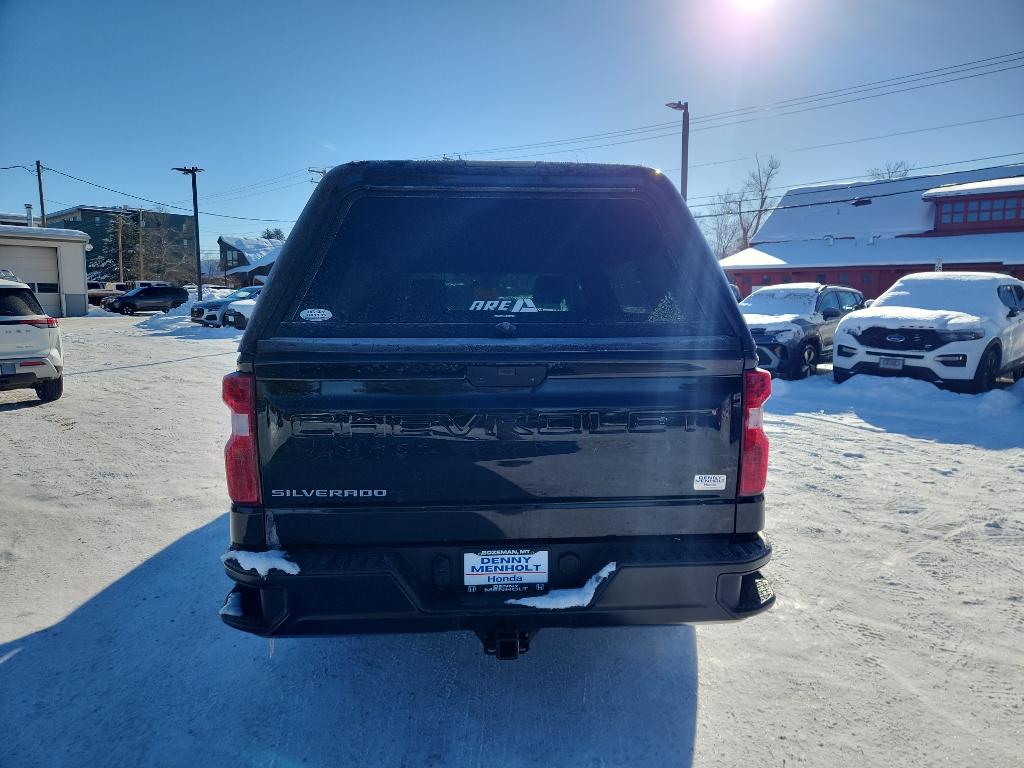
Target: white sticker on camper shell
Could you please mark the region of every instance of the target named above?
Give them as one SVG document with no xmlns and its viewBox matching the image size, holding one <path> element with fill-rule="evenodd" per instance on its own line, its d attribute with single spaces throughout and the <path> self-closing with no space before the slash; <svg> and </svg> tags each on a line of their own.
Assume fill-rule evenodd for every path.
<svg viewBox="0 0 1024 768">
<path fill-rule="evenodd" d="M 332 312 L 326 309 L 316 308 L 309 308 L 301 311 L 300 310 L 299 317 L 304 320 L 316 322 L 325 321 L 331 319 L 333 316 Z"/>
<path fill-rule="evenodd" d="M 693 486 L 694 490 L 720 491 L 726 488 L 727 475 L 698 474 L 694 476 Z"/>
</svg>

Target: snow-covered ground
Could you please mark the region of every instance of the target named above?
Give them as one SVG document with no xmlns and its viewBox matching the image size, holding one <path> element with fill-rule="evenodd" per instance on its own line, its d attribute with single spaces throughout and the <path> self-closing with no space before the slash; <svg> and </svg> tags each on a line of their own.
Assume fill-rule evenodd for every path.
<svg viewBox="0 0 1024 768">
<path fill-rule="evenodd" d="M 777 555 L 769 570 L 780 600 L 770 613 L 735 625 L 542 632 L 525 658 L 505 665 L 484 656 L 468 634 L 278 640 L 271 655 L 267 642 L 226 629 L 217 615 L 229 586 L 219 562 L 227 541 L 221 450 L 228 429 L 218 379 L 233 367 L 238 330 L 194 327 L 184 311 L 132 318 L 110 315 L 63 320 L 68 367 L 64 398 L 38 405 L 33 393 L 0 393 L 0 765 L 512 766 L 1007 766 L 1020 764 L 1024 723 L 1024 385 L 978 397 L 941 392 L 919 381 L 856 379 L 837 387 L 825 376 L 797 383 L 777 382 L 767 421 L 773 444 L 768 520 Z"/>
</svg>

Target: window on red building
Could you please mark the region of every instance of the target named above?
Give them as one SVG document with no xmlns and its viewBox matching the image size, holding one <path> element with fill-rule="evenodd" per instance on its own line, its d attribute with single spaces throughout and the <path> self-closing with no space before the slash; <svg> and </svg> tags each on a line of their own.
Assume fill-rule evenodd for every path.
<svg viewBox="0 0 1024 768">
<path fill-rule="evenodd" d="M 936 207 L 936 229 L 947 231 L 953 230 L 962 231 L 1004 229 L 1020 229 L 1024 227 L 1024 194 L 938 200 Z"/>
</svg>

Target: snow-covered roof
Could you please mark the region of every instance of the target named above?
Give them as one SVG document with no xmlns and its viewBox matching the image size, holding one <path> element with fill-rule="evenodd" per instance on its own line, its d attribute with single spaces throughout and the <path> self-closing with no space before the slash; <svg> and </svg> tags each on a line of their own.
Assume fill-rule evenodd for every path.
<svg viewBox="0 0 1024 768">
<path fill-rule="evenodd" d="M 938 257 L 946 264 L 982 264 L 999 263 L 1009 265 L 1024 264 L 1024 231 L 947 236 L 897 237 L 848 237 L 831 240 L 813 239 L 758 244 L 719 261 L 723 269 L 763 269 L 836 268 L 848 266 L 933 265 Z"/>
<path fill-rule="evenodd" d="M 259 267 L 265 267 L 273 264 L 276 260 L 281 250 L 282 245 L 278 245 L 270 250 L 262 254 L 258 261 L 245 265 L 241 265 L 233 268 L 226 271 L 226 274 L 242 274 L 247 273 Z M 249 257 L 251 262 L 253 257 Z"/>
<path fill-rule="evenodd" d="M 999 178 L 960 184 L 948 184 L 929 189 L 922 194 L 922 199 L 933 199 L 946 197 L 993 194 L 1011 192 L 1024 192 L 1024 176 Z"/>
<path fill-rule="evenodd" d="M 219 241 L 230 248 L 243 252 L 251 266 L 263 261 L 270 253 L 280 248 L 284 241 L 275 239 L 225 236 L 219 236 Z"/>
<path fill-rule="evenodd" d="M 1013 165 L 891 180 L 860 181 L 838 184 L 795 188 L 788 190 L 752 239 L 754 245 L 776 242 L 821 239 L 827 237 L 850 237 L 867 238 L 877 235 L 887 236 L 923 233 L 934 229 L 934 203 L 921 195 L 942 185 L 959 185 L 992 180 L 1005 180 L 1018 176 L 1024 177 L 1024 164 Z"/>
<path fill-rule="evenodd" d="M 71 229 L 31 227 L 16 225 L 0 225 L 0 235 L 15 236 L 23 238 L 40 239 L 53 239 L 69 241 L 89 241 L 89 235 L 84 232 Z"/>
</svg>

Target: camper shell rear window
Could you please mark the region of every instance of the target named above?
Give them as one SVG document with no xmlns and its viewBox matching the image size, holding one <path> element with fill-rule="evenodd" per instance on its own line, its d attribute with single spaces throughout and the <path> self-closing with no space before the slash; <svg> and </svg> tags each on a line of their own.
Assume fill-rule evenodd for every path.
<svg viewBox="0 0 1024 768">
<path fill-rule="evenodd" d="M 685 254 L 673 253 L 652 210 L 640 199 L 585 196 L 568 197 L 467 194 L 439 194 L 368 195 L 357 198 L 347 210 L 333 238 L 284 319 L 281 335 L 324 337 L 397 336 L 494 336 L 499 324 L 508 336 L 612 336 L 712 334 L 711 315 L 686 279 Z"/>
</svg>

